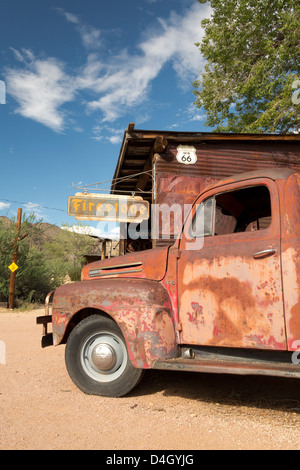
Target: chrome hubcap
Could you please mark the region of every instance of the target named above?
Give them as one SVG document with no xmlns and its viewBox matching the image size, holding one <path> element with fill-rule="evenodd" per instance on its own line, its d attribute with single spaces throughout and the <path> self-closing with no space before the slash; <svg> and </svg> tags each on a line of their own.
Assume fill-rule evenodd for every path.
<svg viewBox="0 0 300 470">
<path fill-rule="evenodd" d="M 118 378 L 123 372 L 127 364 L 127 352 L 125 344 L 118 335 L 110 332 L 99 332 L 91 335 L 87 338 L 82 347 L 80 356 L 81 364 L 85 373 L 91 378 L 99 382 L 109 382 Z"/>
<path fill-rule="evenodd" d="M 111 369 L 115 364 L 117 359 L 116 354 L 113 348 L 109 345 L 104 343 L 100 343 L 94 347 L 91 354 L 91 358 L 94 365 L 97 368 L 101 371 L 106 371 Z"/>
</svg>

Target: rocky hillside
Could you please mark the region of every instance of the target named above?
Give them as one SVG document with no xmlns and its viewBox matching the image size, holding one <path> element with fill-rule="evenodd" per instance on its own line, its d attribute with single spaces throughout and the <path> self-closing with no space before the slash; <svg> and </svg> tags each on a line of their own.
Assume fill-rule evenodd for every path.
<svg viewBox="0 0 300 470">
<path fill-rule="evenodd" d="M 38 229 L 36 235 L 31 235 L 30 242 L 36 246 L 42 248 L 45 243 L 50 243 L 60 237 L 63 231 L 65 234 L 65 230 L 53 224 L 42 222 L 43 223 L 31 224 L 30 223 L 31 227 L 35 227 Z M 104 241 L 105 240 L 94 236 L 74 234 L 73 232 L 69 232 L 70 237 L 74 236 L 87 237 L 92 238 L 94 242 L 91 250 L 87 253 L 83 253 L 83 255 L 87 256 L 87 260 L 91 258 L 92 262 L 96 258 L 101 256 L 102 248 Z M 113 241 L 111 242 L 107 242 L 106 252 L 106 256 L 116 256 L 118 253 L 118 242 Z M 8 217 L 4 216 L 0 216 L 0 224 L 2 224 L 8 229 L 14 229 L 14 223 Z"/>
</svg>

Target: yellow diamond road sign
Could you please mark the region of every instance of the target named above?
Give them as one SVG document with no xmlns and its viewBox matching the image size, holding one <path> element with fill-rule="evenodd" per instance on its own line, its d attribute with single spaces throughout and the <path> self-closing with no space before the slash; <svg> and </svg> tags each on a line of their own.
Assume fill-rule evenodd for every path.
<svg viewBox="0 0 300 470">
<path fill-rule="evenodd" d="M 13 272 L 17 270 L 18 268 L 17 264 L 13 262 L 9 267 L 9 269 Z"/>
</svg>

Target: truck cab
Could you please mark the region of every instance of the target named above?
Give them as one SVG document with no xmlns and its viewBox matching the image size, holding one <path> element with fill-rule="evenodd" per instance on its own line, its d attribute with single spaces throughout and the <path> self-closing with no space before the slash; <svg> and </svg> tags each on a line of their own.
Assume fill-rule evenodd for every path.
<svg viewBox="0 0 300 470">
<path fill-rule="evenodd" d="M 238 374 L 259 374 L 300 378 L 300 370 L 297 351 L 300 343 L 300 174 L 291 169 L 273 168 L 235 175 L 212 184 L 197 196 L 174 244 L 92 263 L 83 268 L 81 282 L 64 285 L 48 296 L 46 303 L 46 316 L 38 317 L 37 322 L 44 325 L 43 346 L 66 344 L 66 367 L 74 383 L 86 393 L 117 397 L 127 394 L 137 385 L 146 369 L 177 370 Z M 52 323 L 52 332 L 47 331 L 48 323 Z"/>
</svg>

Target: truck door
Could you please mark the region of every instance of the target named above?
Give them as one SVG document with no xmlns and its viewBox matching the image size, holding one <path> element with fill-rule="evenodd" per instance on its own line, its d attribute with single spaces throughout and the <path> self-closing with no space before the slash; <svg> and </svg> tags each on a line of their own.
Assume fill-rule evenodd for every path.
<svg viewBox="0 0 300 470">
<path fill-rule="evenodd" d="M 199 199 L 186 223 L 180 244 L 180 256 L 178 260 L 178 291 L 179 317 L 182 344 L 265 349 L 286 349 L 286 338 L 284 318 L 281 272 L 280 237 L 280 213 L 278 191 L 275 181 L 267 178 L 256 178 L 247 181 L 220 186 L 203 194 Z M 204 244 L 201 248 L 201 238 Z M 199 223 L 200 218 L 204 223 Z"/>
</svg>

